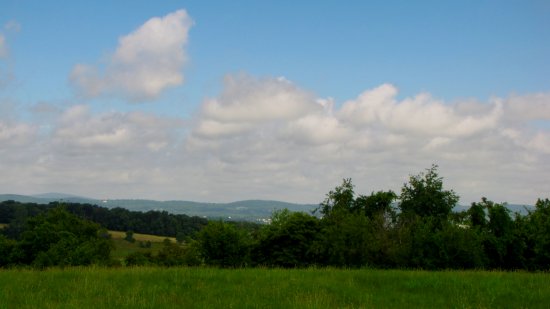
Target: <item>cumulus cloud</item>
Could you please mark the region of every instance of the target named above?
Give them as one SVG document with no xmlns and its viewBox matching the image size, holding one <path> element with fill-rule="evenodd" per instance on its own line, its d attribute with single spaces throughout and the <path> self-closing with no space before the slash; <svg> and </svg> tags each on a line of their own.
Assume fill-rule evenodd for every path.
<svg viewBox="0 0 550 309">
<path fill-rule="evenodd" d="M 348 177 L 352 177 L 358 193 L 392 189 L 398 192 L 410 174 L 415 174 L 436 163 L 447 187 L 456 190 L 465 205 L 486 195 L 490 199 L 515 203 L 533 203 L 536 198 L 549 196 L 547 176 L 550 172 L 550 128 L 546 111 L 550 105 L 550 94 L 515 95 L 481 101 L 444 102 L 424 93 L 400 100 L 397 88 L 389 84 L 365 90 L 356 97 L 341 103 L 318 96 L 283 78 L 259 78 L 242 74 L 226 76 L 220 95 L 204 100 L 191 119 L 179 119 L 142 112 L 95 112 L 87 105 L 75 105 L 64 108 L 45 103 L 32 106 L 33 113 L 48 114 L 48 122 L 27 123 L 14 117 L 0 117 L 0 168 L 7 177 L 0 178 L 0 185 L 5 191 L 20 192 L 22 187 L 31 192 L 63 191 L 97 197 L 180 199 L 219 202 L 253 198 L 312 203 L 320 202 L 328 191 Z"/>
<path fill-rule="evenodd" d="M 479 114 L 460 114 L 456 107 L 439 102 L 426 93 L 420 94 L 412 98 L 408 98 L 400 102 L 395 99 L 398 90 L 393 86 L 386 84 L 371 90 L 364 92 L 356 99 L 344 103 L 341 112 L 341 117 L 348 120 L 358 126 L 380 126 L 395 132 L 404 132 L 411 134 L 438 136 L 467 136 L 495 127 L 502 114 L 502 105 L 497 101 L 489 113 Z"/>
<path fill-rule="evenodd" d="M 102 95 L 110 95 L 119 96 L 135 102 L 154 100 L 166 89 L 183 84 L 184 78 L 182 70 L 187 58 L 185 47 L 188 41 L 188 33 L 193 24 L 192 20 L 185 10 L 179 10 L 162 17 L 156 17 L 149 20 L 133 32 L 120 38 L 116 50 L 108 59 L 104 68 L 94 66 L 86 64 L 76 64 L 70 75 L 70 80 L 82 95 L 89 97 L 94 97 Z"/>
<path fill-rule="evenodd" d="M 322 106 L 316 102 L 315 97 L 310 93 L 297 87 L 290 82 L 283 78 L 273 78 L 257 79 L 247 75 L 229 75 L 225 78 L 223 91 L 219 97 L 206 100 L 202 106 L 199 123 L 195 130 L 195 134 L 213 138 L 221 136 L 229 136 L 246 132 L 257 127 L 257 124 L 264 123 L 285 122 L 297 119 L 312 112 L 321 110 Z"/>
<path fill-rule="evenodd" d="M 541 120 L 546 121 L 550 120 L 550 94 L 546 93 L 539 93 L 537 94 L 532 94 L 521 96 L 517 95 L 513 95 L 504 100 L 498 100 L 503 102 L 504 107 L 506 110 L 506 121 L 513 123 L 525 123 L 531 121 Z"/>
<path fill-rule="evenodd" d="M 56 191 L 61 191 L 101 198 L 107 196 L 150 197 L 153 191 L 168 193 L 163 190 L 165 183 L 173 183 L 174 165 L 178 160 L 175 153 L 181 142 L 180 130 L 182 126 L 182 120 L 141 112 L 107 112 L 95 113 L 86 105 L 75 105 L 62 110 L 53 109 L 42 104 L 37 112 L 48 114 L 54 118 L 42 127 L 30 125 L 20 121 L 0 121 L 0 168 L 6 177 L 0 178 L 0 184 L 5 192 L 26 193 Z"/>
<path fill-rule="evenodd" d="M 20 146 L 29 143 L 35 136 L 36 128 L 31 125 L 23 123 L 12 122 L 4 121 L 0 120 L 0 144 L 4 145 L 0 149 L 2 153 L 3 147 L 16 145 Z"/>
<path fill-rule="evenodd" d="M 172 131 L 180 125 L 177 120 L 163 118 L 140 112 L 123 113 L 115 112 L 93 115 L 87 105 L 76 105 L 66 110 L 61 116 L 53 134 L 53 143 L 71 152 L 78 151 L 95 155 L 100 152 L 116 153 L 120 155 L 131 152 L 157 152 L 171 144 Z"/>
<path fill-rule="evenodd" d="M 270 197 L 268 192 L 284 192 L 290 200 L 304 200 L 312 191 L 319 197 L 344 177 L 352 177 L 366 191 L 391 188 L 397 191 L 409 174 L 419 172 L 433 163 L 439 164 L 450 186 L 462 195 L 464 204 L 477 200 L 483 195 L 499 197 L 512 202 L 527 202 L 545 194 L 548 190 L 544 175 L 549 172 L 550 133 L 547 127 L 533 129 L 530 125 L 534 120 L 547 119 L 544 112 L 550 105 L 550 98 L 544 94 L 493 98 L 485 102 L 468 101 L 448 103 L 434 98 L 426 92 L 404 99 L 397 99 L 398 89 L 388 83 L 365 91 L 356 98 L 337 105 L 329 99 L 319 98 L 284 79 L 259 79 L 248 76 L 228 76 L 220 96 L 204 101 L 187 142 L 188 150 L 203 158 L 205 173 L 215 173 L 219 179 L 233 179 L 232 182 L 214 180 L 217 189 L 229 195 L 239 186 L 239 195 L 244 191 L 253 196 Z"/>
</svg>

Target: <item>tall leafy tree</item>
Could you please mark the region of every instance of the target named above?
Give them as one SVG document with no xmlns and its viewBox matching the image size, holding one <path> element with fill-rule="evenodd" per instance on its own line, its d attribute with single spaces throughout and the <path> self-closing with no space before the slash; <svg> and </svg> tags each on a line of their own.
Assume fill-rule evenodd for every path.
<svg viewBox="0 0 550 309">
<path fill-rule="evenodd" d="M 529 214 L 529 218 L 528 223 L 530 232 L 529 234 L 531 241 L 533 253 L 533 258 L 534 268 L 548 270 L 550 269 L 550 199 L 538 199 L 535 205 L 535 211 Z"/>
<path fill-rule="evenodd" d="M 317 218 L 305 213 L 299 212 L 291 212 L 287 209 L 276 211 L 272 216 L 272 223 L 263 227 L 260 232 L 258 242 L 253 251 L 253 255 L 256 262 L 261 265 L 285 267 L 304 267 L 316 264 L 317 258 L 316 246 L 320 231 L 320 224 Z"/>
<path fill-rule="evenodd" d="M 199 250 L 206 264 L 209 265 L 224 267 L 239 267 L 247 265 L 249 261 L 250 242 L 251 243 L 250 237 L 243 229 L 238 229 L 232 224 L 221 221 L 211 221 L 199 232 L 198 237 Z"/>
<path fill-rule="evenodd" d="M 31 264 L 38 267 L 59 266 L 68 266 L 98 264 L 107 263 L 112 245 L 111 240 L 100 236 L 100 225 L 80 218 L 67 212 L 63 207 L 57 207 L 50 210 L 46 213 L 29 219 L 26 230 L 22 233 L 18 246 L 22 253 L 21 262 L 25 264 Z"/>
<path fill-rule="evenodd" d="M 329 192 L 326 197 L 317 210 L 326 218 L 336 217 L 340 215 L 344 215 L 354 210 L 355 199 L 354 186 L 352 182 L 351 178 L 343 179 L 342 184 Z"/>
<path fill-rule="evenodd" d="M 458 195 L 452 190 L 445 190 L 443 187 L 443 178 L 438 175 L 437 165 L 433 165 L 423 173 L 418 174 L 420 175 L 411 176 L 408 183 L 405 183 L 402 189 L 399 206 L 401 211 L 404 216 L 413 215 L 417 215 L 421 217 L 434 217 L 441 220 L 446 220 L 457 203 L 459 199 Z"/>
<path fill-rule="evenodd" d="M 354 210 L 358 212 L 363 214 L 371 219 L 381 215 L 393 219 L 395 212 L 393 208 L 393 202 L 396 200 L 397 196 L 393 191 L 389 190 L 390 191 L 379 191 L 375 193 L 373 191 L 370 196 L 361 195 L 355 199 L 354 204 Z"/>
</svg>

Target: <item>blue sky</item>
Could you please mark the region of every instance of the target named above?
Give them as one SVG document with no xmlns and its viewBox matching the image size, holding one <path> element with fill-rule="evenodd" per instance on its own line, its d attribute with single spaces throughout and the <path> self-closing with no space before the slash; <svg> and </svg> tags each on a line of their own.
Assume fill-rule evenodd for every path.
<svg viewBox="0 0 550 309">
<path fill-rule="evenodd" d="M 163 15 L 184 7 L 196 23 L 191 32 L 188 52 L 191 60 L 186 68 L 188 84 L 171 95 L 188 97 L 192 106 L 206 95 L 215 95 L 223 74 L 243 71 L 262 76 L 284 76 L 323 97 L 334 97 L 339 102 L 352 98 L 366 88 L 389 82 L 399 87 L 401 96 L 408 96 L 424 90 L 446 100 L 472 97 L 482 99 L 514 93 L 520 94 L 548 90 L 550 83 L 550 39 L 550 3 L 542 1 L 459 1 L 455 2 L 435 1 L 354 1 L 343 5 L 338 1 L 326 1 L 313 5 L 309 2 L 281 1 L 202 2 L 198 1 L 151 1 L 81 2 L 61 1 L 43 2 L 4 1 L 1 17 L 3 24 L 13 20 L 21 24 L 21 32 L 13 35 L 11 48 L 19 75 L 26 83 L 20 86 L 18 95 L 31 101 L 50 99 L 58 100 L 70 97 L 71 93 L 66 81 L 72 66 L 79 62 L 96 62 L 115 48 L 118 37 L 129 33 L 151 17 Z"/>
<path fill-rule="evenodd" d="M 317 3 L 289 1 L 20 1 L 0 0 L 0 112 L 0 138 L 11 139 L 0 147 L 0 153 L 7 154 L 0 166 L 18 180 L 3 185 L 6 190 L 21 194 L 60 191 L 97 197 L 145 197 L 163 199 L 179 198 L 218 201 L 253 198 L 263 198 L 302 202 L 317 202 L 344 177 L 356 178 L 358 190 L 397 189 L 408 176 L 436 163 L 466 203 L 486 195 L 500 201 L 531 203 L 550 191 L 544 177 L 549 173 L 550 3 L 546 1 L 322 1 Z M 148 28 L 151 18 L 182 23 L 176 33 L 159 27 L 157 36 L 177 42 L 151 50 L 137 62 L 128 62 L 121 51 L 149 44 L 141 35 L 124 48 L 123 39 Z M 35 154 L 23 159 L 14 154 L 22 150 Z M 172 182 L 187 184 L 186 190 Z M 97 173 L 97 166 L 110 171 Z M 144 50 L 134 50 L 140 58 Z M 468 152 L 479 148 L 478 155 Z M 196 181 L 187 180 L 191 173 Z"/>
</svg>

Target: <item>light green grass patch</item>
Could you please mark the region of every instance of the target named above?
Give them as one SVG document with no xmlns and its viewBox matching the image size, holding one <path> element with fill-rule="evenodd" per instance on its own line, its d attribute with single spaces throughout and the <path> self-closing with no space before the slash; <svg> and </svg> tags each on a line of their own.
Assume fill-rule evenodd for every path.
<svg viewBox="0 0 550 309">
<path fill-rule="evenodd" d="M 162 242 L 166 239 L 168 239 L 173 242 L 176 242 L 176 238 L 172 237 L 169 237 L 153 235 L 145 234 L 135 233 L 134 232 L 133 237 L 136 241 L 140 241 L 147 242 L 145 241 L 158 242 Z M 126 236 L 126 232 L 108 230 L 109 233 L 113 239 L 124 239 Z"/>
<path fill-rule="evenodd" d="M 18 270 L 0 270 L 0 308 L 55 308 L 59 307 L 92 308 L 313 308 L 547 308 L 550 301 L 550 274 L 543 273 L 464 271 L 432 272 L 420 271 L 379 270 L 304 269 L 300 270 L 268 269 L 161 268 L 150 267 L 110 269 L 109 268 L 88 268 L 52 269 L 44 271 Z"/>
<path fill-rule="evenodd" d="M 145 253 L 149 252 L 153 254 L 157 253 L 164 245 L 164 240 L 167 239 L 174 243 L 177 240 L 173 237 L 166 237 L 153 235 L 134 233 L 133 236 L 136 242 L 129 242 L 125 240 L 126 234 L 125 232 L 115 231 L 109 231 L 113 240 L 114 248 L 111 252 L 111 258 L 115 260 L 119 261 L 126 257 L 131 253 L 140 252 Z M 146 248 L 140 247 L 140 242 L 146 242 L 151 241 L 151 248 Z"/>
</svg>

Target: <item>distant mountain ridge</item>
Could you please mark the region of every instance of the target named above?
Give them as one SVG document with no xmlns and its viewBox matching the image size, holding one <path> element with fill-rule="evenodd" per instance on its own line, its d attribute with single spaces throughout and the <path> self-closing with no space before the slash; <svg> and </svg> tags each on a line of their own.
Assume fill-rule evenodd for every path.
<svg viewBox="0 0 550 309">
<path fill-rule="evenodd" d="M 318 207 L 318 204 L 300 204 L 266 200 L 246 200 L 227 203 L 213 203 L 186 201 L 180 200 L 160 201 L 141 199 L 110 199 L 102 200 L 76 196 L 75 195 L 60 193 L 43 193 L 45 194 L 32 195 L 0 194 L 0 201 L 12 200 L 25 203 L 47 204 L 51 202 L 59 202 L 91 204 L 109 208 L 121 207 L 129 210 L 146 212 L 151 210 L 166 211 L 170 213 L 211 218 L 219 218 L 226 219 L 256 221 L 270 218 L 273 211 L 287 208 L 292 211 L 298 211 L 310 213 Z M 527 214 L 527 210 L 533 209 L 533 205 L 507 204 L 507 208 L 513 213 L 517 212 L 523 215 Z M 458 211 L 467 210 L 469 206 L 459 205 L 453 210 Z"/>
<path fill-rule="evenodd" d="M 114 208 L 119 207 L 134 211 L 142 211 L 144 212 L 152 210 L 165 211 L 176 214 L 183 214 L 211 218 L 217 218 L 255 221 L 269 218 L 273 211 L 286 208 L 292 211 L 300 211 L 309 213 L 318 207 L 316 204 L 297 204 L 278 201 L 262 200 L 247 200 L 228 203 L 207 203 L 199 202 L 174 200 L 170 201 L 160 201 L 140 199 L 111 199 L 101 200 L 60 193 L 46 193 L 31 196 L 10 194 L 0 194 L 0 201 L 12 200 L 25 203 L 47 204 L 51 202 L 59 202 L 91 204 L 109 208 Z"/>
</svg>

